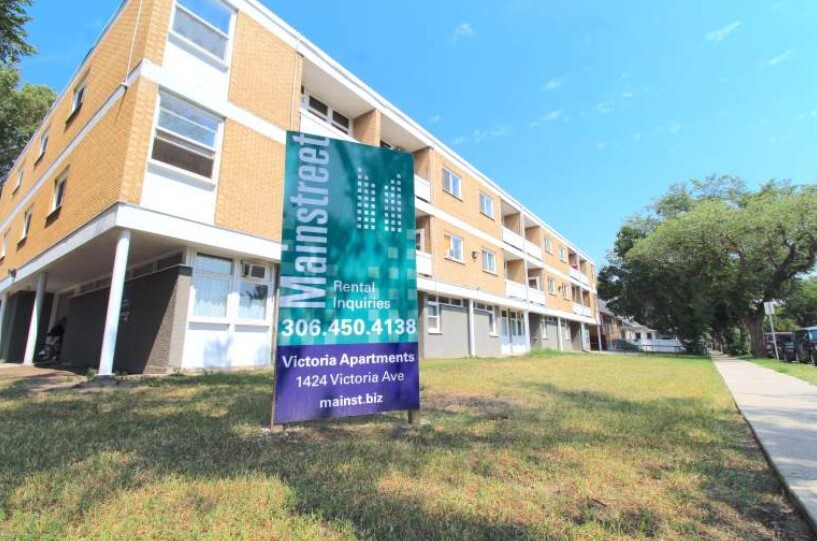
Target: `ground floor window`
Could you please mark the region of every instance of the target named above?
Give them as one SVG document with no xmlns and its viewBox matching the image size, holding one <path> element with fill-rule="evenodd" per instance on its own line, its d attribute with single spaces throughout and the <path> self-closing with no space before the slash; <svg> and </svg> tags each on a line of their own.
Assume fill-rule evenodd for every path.
<svg viewBox="0 0 817 541">
<path fill-rule="evenodd" d="M 268 266 L 261 264 L 249 264 L 243 261 L 238 264 L 231 259 L 202 253 L 195 254 L 193 282 L 194 295 L 192 315 L 196 318 L 224 320 L 234 319 L 247 322 L 269 323 L 271 313 L 269 305 L 271 288 L 270 271 Z"/>
<path fill-rule="evenodd" d="M 228 297 L 230 292 L 233 270 L 232 260 L 203 254 L 197 254 L 194 265 L 195 273 L 193 281 L 195 292 L 194 315 L 198 317 L 213 318 L 227 318 Z"/>
<path fill-rule="evenodd" d="M 441 333 L 441 324 L 440 305 L 436 296 L 429 296 L 426 305 L 426 320 L 428 332 L 433 333 Z"/>
</svg>

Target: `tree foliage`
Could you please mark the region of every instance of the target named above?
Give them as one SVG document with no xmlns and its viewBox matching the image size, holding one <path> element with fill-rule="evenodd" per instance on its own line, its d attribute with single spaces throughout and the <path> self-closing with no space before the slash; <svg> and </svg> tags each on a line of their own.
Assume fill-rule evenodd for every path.
<svg viewBox="0 0 817 541">
<path fill-rule="evenodd" d="M 781 299 L 790 294 L 798 279 L 814 268 L 817 251 L 817 186 L 793 186 L 787 183 L 770 182 L 752 192 L 737 177 L 721 176 L 674 186 L 643 215 L 628 220 L 620 230 L 607 267 L 600 272 L 599 294 L 617 311 L 658 329 L 675 333 L 689 345 L 698 345 L 707 333 L 721 334 L 734 325 L 740 325 L 751 339 L 753 354 L 763 354 L 763 301 Z"/>
<path fill-rule="evenodd" d="M 56 96 L 55 92 L 47 86 L 26 84 L 21 86 L 19 73 L 14 67 L 0 68 L 0 178 L 4 178 L 49 109 Z"/>
<path fill-rule="evenodd" d="M 0 64 L 9 65 L 17 62 L 23 57 L 33 54 L 35 50 L 27 41 L 27 33 L 24 26 L 30 19 L 25 10 L 31 5 L 31 0 L 0 0 Z"/>
<path fill-rule="evenodd" d="M 799 327 L 813 326 L 817 325 L 817 277 L 811 276 L 801 280 L 797 281 L 784 301 L 784 305 L 779 311 L 780 319 L 785 319 L 792 320 Z"/>
<path fill-rule="evenodd" d="M 56 97 L 55 91 L 46 86 L 21 84 L 20 76 L 15 64 L 24 56 L 32 54 L 36 51 L 26 40 L 27 36 L 24 25 L 30 19 L 24 10 L 31 4 L 30 0 L 0 0 L 0 180 L 4 180 L 13 163 L 37 128 Z"/>
</svg>

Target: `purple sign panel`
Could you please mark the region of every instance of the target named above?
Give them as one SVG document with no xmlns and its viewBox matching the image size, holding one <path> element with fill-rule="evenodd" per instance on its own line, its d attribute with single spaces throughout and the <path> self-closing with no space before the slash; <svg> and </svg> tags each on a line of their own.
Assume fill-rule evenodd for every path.
<svg viewBox="0 0 817 541">
<path fill-rule="evenodd" d="M 378 413 L 386 411 L 419 409 L 419 375 L 413 158 L 411 154 L 289 131 L 287 141 L 281 266 L 279 295 L 274 412 L 274 424 Z"/>
</svg>

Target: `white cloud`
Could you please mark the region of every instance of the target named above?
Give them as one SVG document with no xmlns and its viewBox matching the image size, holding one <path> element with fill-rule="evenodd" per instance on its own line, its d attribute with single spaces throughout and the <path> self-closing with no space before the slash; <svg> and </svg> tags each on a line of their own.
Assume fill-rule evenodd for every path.
<svg viewBox="0 0 817 541">
<path fill-rule="evenodd" d="M 643 138 L 643 134 L 640 132 L 635 132 L 633 136 L 633 141 L 637 142 L 641 140 Z"/>
<path fill-rule="evenodd" d="M 550 79 L 542 88 L 543 90 L 548 91 L 552 91 L 557 89 L 565 85 L 567 81 L 562 77 L 556 77 Z"/>
<path fill-rule="evenodd" d="M 739 28 L 742 24 L 742 20 L 737 20 L 730 23 L 724 27 L 720 29 L 709 32 L 706 37 L 707 40 L 715 43 L 720 42 L 727 38 L 731 34 Z"/>
<path fill-rule="evenodd" d="M 769 60 L 766 64 L 769 67 L 773 67 L 783 62 L 789 58 L 793 54 L 793 50 L 790 49 L 776 56 Z"/>
<path fill-rule="evenodd" d="M 456 26 L 452 33 L 451 38 L 452 43 L 456 44 L 462 40 L 471 38 L 475 35 L 475 31 L 469 22 L 463 22 Z"/>
<path fill-rule="evenodd" d="M 489 129 L 475 129 L 470 135 L 457 137 L 451 142 L 455 145 L 460 145 L 466 143 L 473 143 L 478 144 L 490 138 L 509 136 L 512 132 L 510 127 L 506 125 L 499 125 Z"/>
<path fill-rule="evenodd" d="M 676 122 L 672 122 L 667 125 L 667 129 L 669 133 L 673 134 L 677 134 L 679 132 L 683 129 L 682 125 Z"/>
<path fill-rule="evenodd" d="M 562 118 L 563 116 L 563 112 L 560 108 L 559 110 L 555 110 L 550 112 L 545 115 L 541 118 L 545 121 L 556 121 Z"/>
<path fill-rule="evenodd" d="M 601 150 L 603 150 L 607 148 L 607 142 L 605 141 L 600 141 L 596 143 L 596 149 Z"/>
<path fill-rule="evenodd" d="M 539 122 L 537 121 L 531 121 L 528 125 L 529 128 L 533 128 L 538 126 L 539 124 Z"/>
<path fill-rule="evenodd" d="M 441 119 L 441 115 L 440 114 L 436 114 L 429 118 L 430 123 L 434 124 L 438 123 Z"/>
<path fill-rule="evenodd" d="M 607 114 L 613 111 L 614 105 L 611 100 L 604 100 L 597 103 L 596 106 L 597 111 L 601 114 Z"/>
<path fill-rule="evenodd" d="M 628 100 L 632 98 L 633 97 L 633 93 L 631 91 L 627 90 L 623 92 L 622 92 L 620 96 L 621 99 Z"/>
</svg>

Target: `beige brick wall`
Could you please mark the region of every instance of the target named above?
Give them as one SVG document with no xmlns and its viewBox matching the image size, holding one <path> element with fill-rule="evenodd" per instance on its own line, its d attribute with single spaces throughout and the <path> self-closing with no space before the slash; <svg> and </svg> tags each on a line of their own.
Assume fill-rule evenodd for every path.
<svg viewBox="0 0 817 541">
<path fill-rule="evenodd" d="M 277 240 L 281 240 L 284 163 L 284 146 L 240 124 L 228 119 L 225 125 L 225 133 L 218 184 L 215 225 Z"/>
<path fill-rule="evenodd" d="M 299 121 L 299 107 L 302 67 L 302 59 L 295 51 L 244 13 L 239 12 L 237 18 L 234 47 L 232 57 L 229 96 L 230 101 L 266 120 L 286 129 L 297 129 Z"/>
<path fill-rule="evenodd" d="M 502 276 L 503 258 L 501 251 L 483 242 L 483 240 L 468 233 L 441 220 L 434 218 L 432 228 L 434 251 L 434 277 L 443 282 L 460 285 L 471 288 L 479 288 L 483 291 L 503 296 L 505 292 L 504 280 Z M 445 236 L 448 232 L 464 239 L 464 259 L 462 263 L 445 258 L 446 247 Z M 483 246 L 496 252 L 497 266 L 497 276 L 482 270 L 481 250 Z M 472 258 L 473 251 L 477 251 L 477 259 Z"/>
<path fill-rule="evenodd" d="M 140 170 L 128 164 L 128 144 L 132 133 L 132 120 L 134 111 L 146 106 L 142 102 L 149 102 L 155 91 L 137 82 L 122 98 L 118 105 L 110 109 L 97 125 L 66 158 L 62 166 L 46 180 L 28 205 L 12 219 L 10 227 L 1 233 L 9 232 L 9 243 L 6 257 L 0 264 L 0 275 L 4 275 L 9 268 L 19 267 L 97 216 L 120 199 L 123 178 L 128 175 L 137 176 L 143 174 L 144 161 Z M 55 181 L 65 171 L 69 172 L 63 204 L 58 214 L 50 216 L 54 193 Z M 24 242 L 18 243 L 21 235 L 24 211 L 30 208 L 33 212 L 29 234 Z"/>
<path fill-rule="evenodd" d="M 501 215 L 500 199 L 497 194 L 479 182 L 439 154 L 435 154 L 429 180 L 432 184 L 433 199 L 435 206 L 476 228 L 497 238 L 501 238 Z M 461 180 L 461 200 L 443 190 L 443 167 L 460 176 Z M 479 192 L 485 193 L 494 200 L 494 217 L 490 218 L 480 212 L 479 199 Z"/>
<path fill-rule="evenodd" d="M 381 136 L 381 112 L 375 109 L 356 117 L 353 121 L 353 128 L 354 138 L 358 141 L 365 144 L 376 146 L 380 146 Z"/>
</svg>

